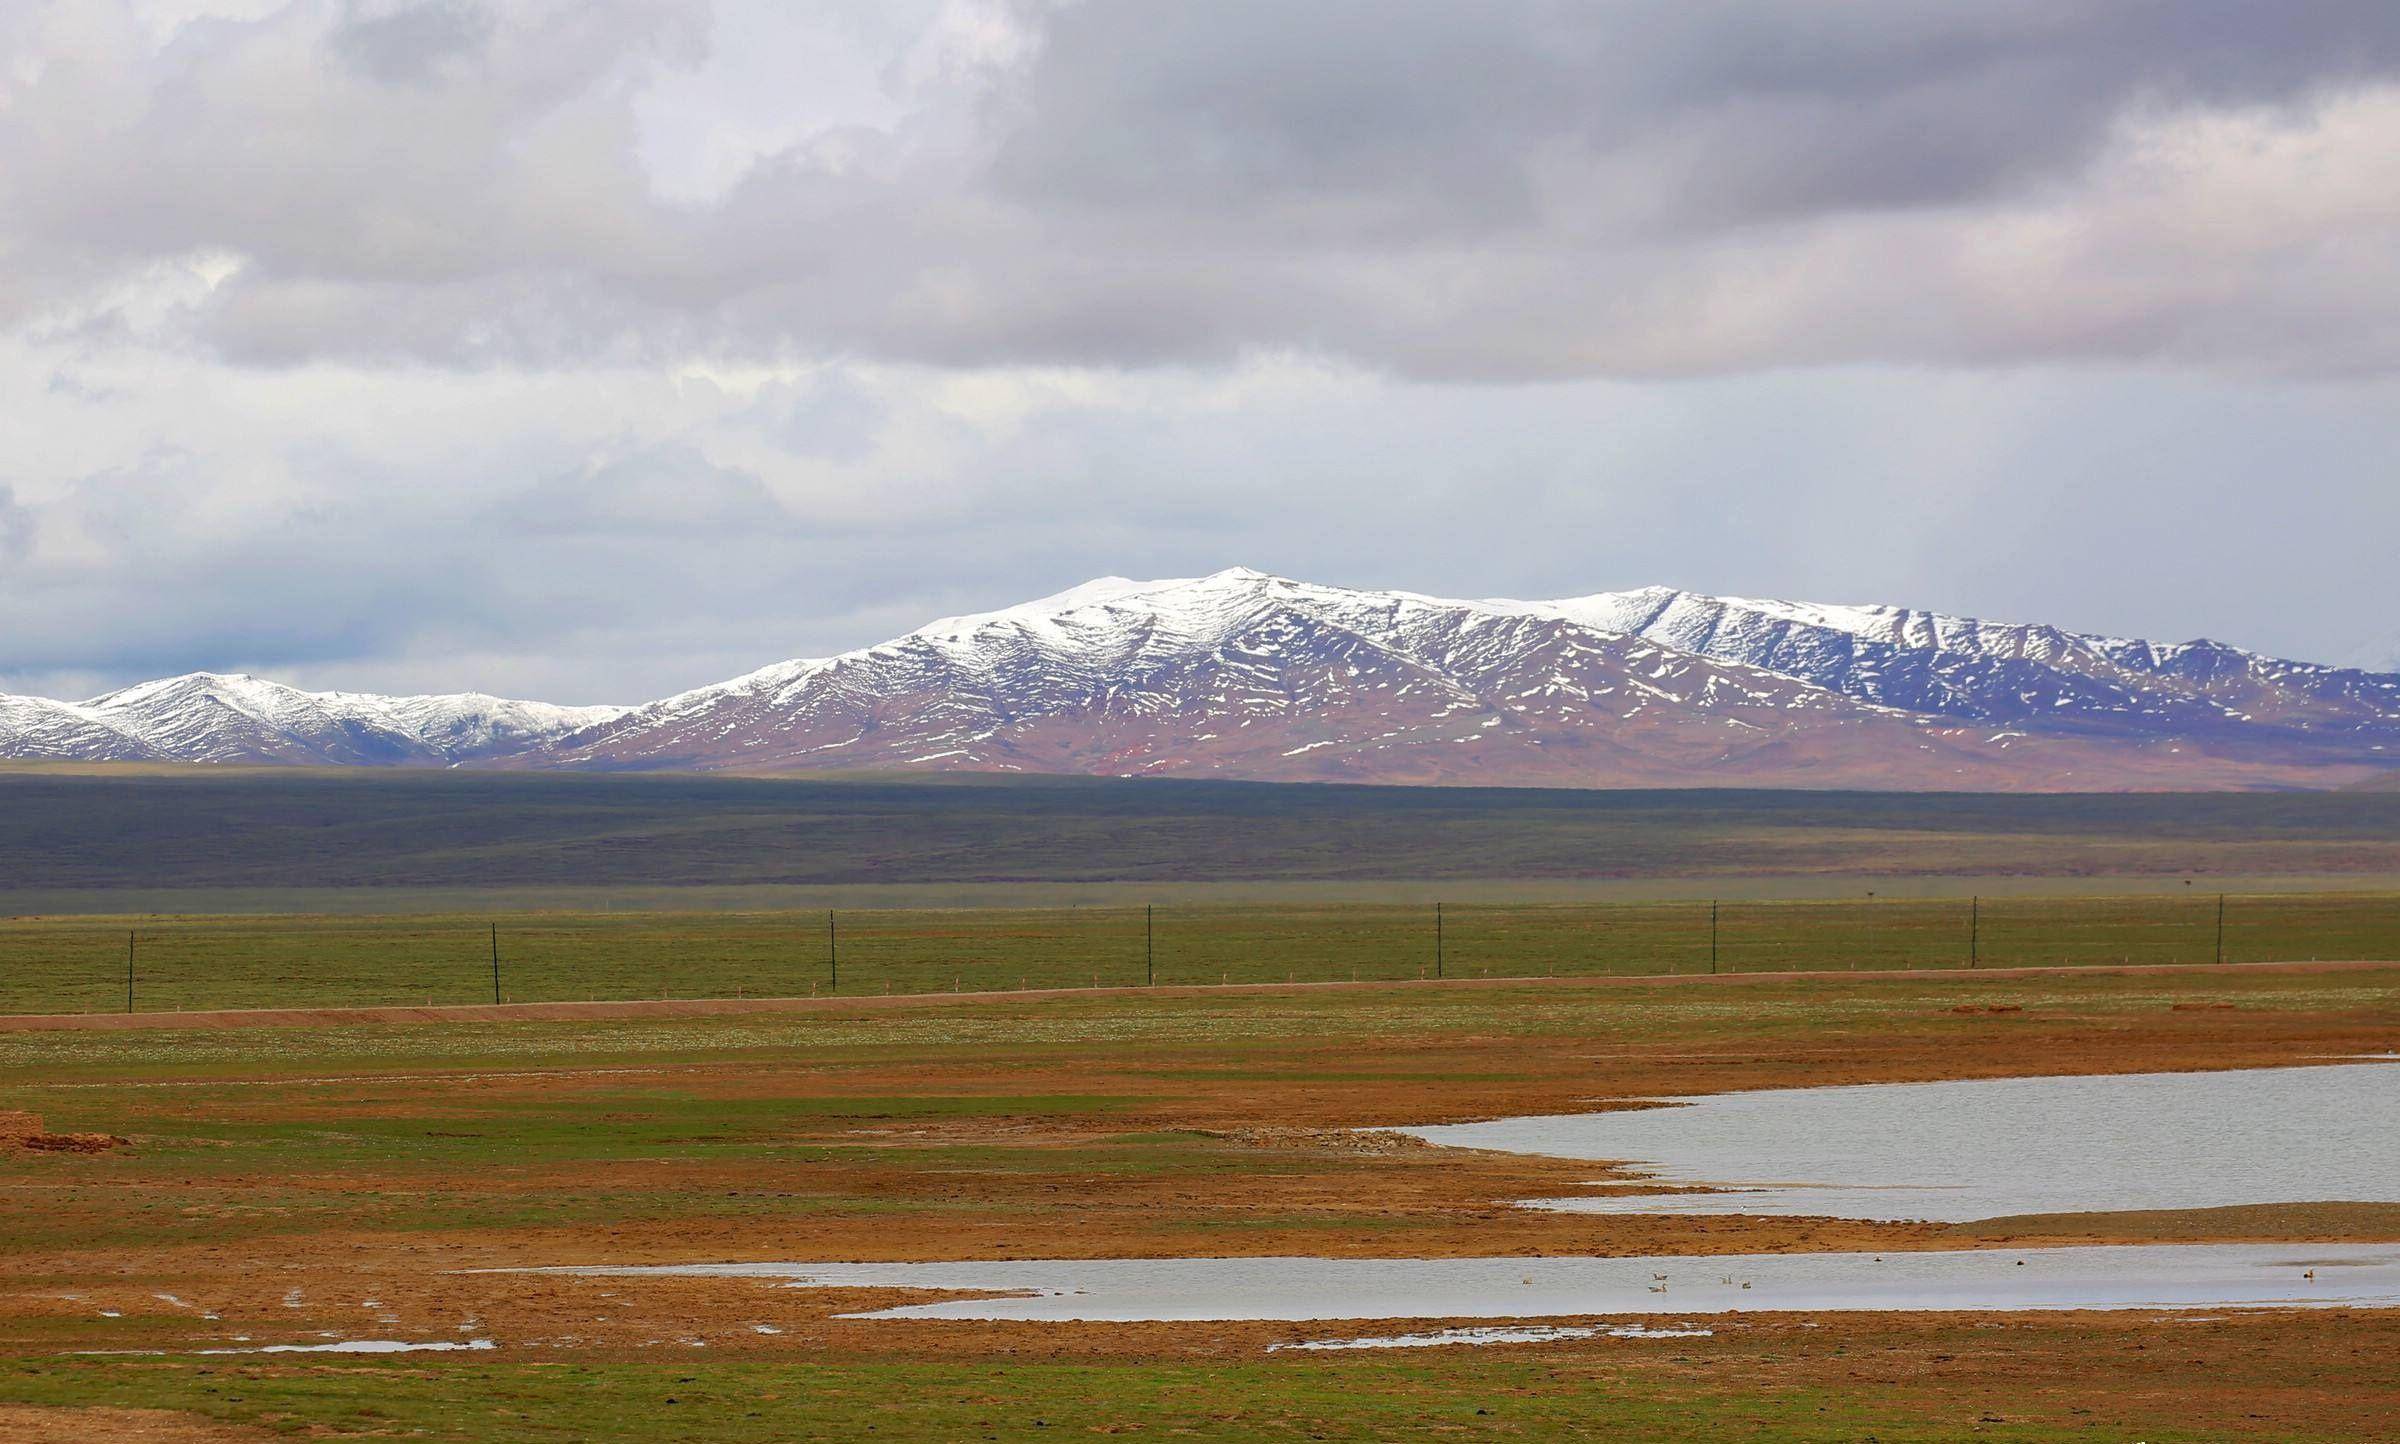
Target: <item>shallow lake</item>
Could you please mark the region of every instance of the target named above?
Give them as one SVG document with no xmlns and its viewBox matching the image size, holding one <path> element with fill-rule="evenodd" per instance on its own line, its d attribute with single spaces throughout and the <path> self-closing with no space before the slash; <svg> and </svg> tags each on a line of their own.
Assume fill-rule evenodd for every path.
<svg viewBox="0 0 2400 1444">
<path fill-rule="evenodd" d="M 1885 1220 L 1965 1221 L 2015 1215 L 2335 1201 L 2400 1202 L 2400 1068 L 2379 1061 L 2221 1072 L 2027 1078 L 1752 1091 L 1668 1100 L 1659 1108 L 1521 1118 L 1403 1130 L 1432 1143 L 1622 1163 L 1655 1184 L 1741 1190 L 1721 1193 L 1629 1194 L 1533 1201 L 1533 1206 L 1580 1212 L 1799 1215 Z"/>
<path fill-rule="evenodd" d="M 1408 1130 L 1434 1143 L 1627 1162 L 1660 1183 L 1738 1188 L 1739 1192 L 1536 1201 L 1536 1206 L 1597 1211 L 1801 1214 L 1961 1221 L 2007 1215 L 2331 1201 L 2400 1202 L 2400 1067 L 2357 1062 L 2231 1072 L 2043 1078 L 1761 1091 L 1668 1101 L 1674 1106 Z M 845 1263 L 772 1262 L 541 1270 L 604 1276 L 707 1276 L 772 1280 L 790 1287 L 908 1289 L 969 1295 L 895 1307 L 859 1317 L 1079 1321 L 1526 1319 L 1608 1315 L 1698 1316 L 1758 1311 L 2178 1309 L 2186 1307 L 2400 1307 L 2400 1244 L 2167 1245 L 1724 1256 L 1410 1259 L 1222 1258 Z M 1465 1342 L 1447 1334 L 1398 1336 L 1403 1344 Z"/>
<path fill-rule="evenodd" d="M 558 1269 L 545 1272 L 610 1276 L 704 1276 L 780 1280 L 793 1287 L 971 1291 L 972 1297 L 899 1306 L 859 1317 L 1031 1321 L 1144 1321 L 1530 1318 L 1633 1314 L 1691 1316 L 1745 1312 L 1911 1310 L 2027 1311 L 2261 1306 L 2400 1307 L 2400 1245 L 2152 1245 L 2148 1246 L 1706 1257 L 1386 1259 L 1242 1258 L 983 1261 L 866 1264 L 768 1263 Z"/>
</svg>

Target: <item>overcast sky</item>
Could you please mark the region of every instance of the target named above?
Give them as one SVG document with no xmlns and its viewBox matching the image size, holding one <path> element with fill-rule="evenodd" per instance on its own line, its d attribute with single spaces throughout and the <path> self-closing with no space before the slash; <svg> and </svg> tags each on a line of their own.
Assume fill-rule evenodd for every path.
<svg viewBox="0 0 2400 1444">
<path fill-rule="evenodd" d="M 1322 581 L 1466 595 L 1557 596 L 1659 583 L 1737 594 L 1891 602 L 2175 639 L 2202 634 L 2312 660 L 2400 662 L 2400 7 L 2389 0 L 1559 0 L 1093 0 L 355 0 L 12 0 L 0 5 L 0 689 L 69 696 L 184 669 L 249 670 L 306 685 L 634 701 L 1110 574 L 1185 575 L 1239 563 Z"/>
</svg>

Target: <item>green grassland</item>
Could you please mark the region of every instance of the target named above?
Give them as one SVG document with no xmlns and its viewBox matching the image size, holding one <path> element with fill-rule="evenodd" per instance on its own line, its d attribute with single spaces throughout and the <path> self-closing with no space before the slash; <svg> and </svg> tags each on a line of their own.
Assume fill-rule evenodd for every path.
<svg viewBox="0 0 2400 1444">
<path fill-rule="evenodd" d="M 948 777 L 815 779 L 172 768 L 0 768 L 0 923 L 0 1011 L 122 1010 L 130 945 L 136 1009 L 490 1001 L 495 925 L 504 998 L 531 1001 L 1413 977 L 1685 972 L 2400 956 L 2400 794 L 2021 796 L 1771 792 L 1591 792 Z M 2215 898 L 2232 891 L 2220 953 Z"/>
<path fill-rule="evenodd" d="M 0 768 L 0 907 L 13 912 L 165 910 L 151 898 L 204 894 L 249 901 L 171 910 L 333 911 L 308 897 L 342 898 L 338 911 L 417 911 L 422 896 L 513 896 L 526 905 L 602 907 L 633 898 L 673 909 L 677 892 L 898 887 L 985 889 L 981 902 L 1065 901 L 1050 890 L 1094 886 L 1370 886 L 1395 881 L 1577 884 L 1725 880 L 1973 878 L 2400 878 L 2400 793 L 2023 796 L 1732 791 L 1623 792 L 964 777 L 817 779 L 416 772 Z M 1708 885 L 1667 895 L 1710 896 Z"/>
<path fill-rule="evenodd" d="M 478 1003 L 552 1001 L 713 998 L 1452 977 L 1514 977 L 2400 958 L 2400 895 L 2333 893 L 2237 895 L 2220 897 L 2191 890 L 2167 895 L 1560 904 L 1441 904 L 1190 905 L 1159 908 L 881 909 L 796 912 L 493 913 L 377 916 L 85 916 L 0 918 L 0 1012 L 123 1011 L 134 1010 Z"/>
<path fill-rule="evenodd" d="M 298 1437 L 399 1438 L 539 1444 L 763 1444 L 767 1441 L 858 1439 L 897 1441 L 1049 1440 L 1107 1435 L 1217 1441 L 1564 1440 L 1757 1441 L 1761 1444 L 1950 1444 L 1964 1438 L 2019 1444 L 2097 1438 L 2086 1418 L 2020 1420 L 1954 1401 L 1937 1389 L 1711 1388 L 1689 1354 L 1694 1382 L 1677 1383 L 1594 1356 L 1507 1357 L 1499 1351 L 1448 1348 L 1394 1357 L 1112 1366 L 1044 1361 L 997 1365 L 926 1360 L 836 1363 L 611 1362 L 490 1364 L 360 1360 L 337 1366 L 194 1360 L 44 1362 L 0 1378 L 0 1392 L 38 1403 L 161 1405 L 233 1419 L 274 1421 Z M 1991 1343 L 1966 1325 L 1855 1344 L 1863 1358 L 1897 1353 L 1953 1359 Z M 2226 1437 L 2217 1426 L 2144 1422 L 2142 1438 L 2158 1444 L 2211 1444 Z M 2372 1361 L 2355 1360 L 2330 1373 L 2329 1386 L 2380 1386 Z M 2019 1328 L 2063 1353 L 2077 1342 L 2056 1326 Z M 2355 1439 L 2349 1432 L 2282 1431 L 2285 1444 Z"/>
</svg>

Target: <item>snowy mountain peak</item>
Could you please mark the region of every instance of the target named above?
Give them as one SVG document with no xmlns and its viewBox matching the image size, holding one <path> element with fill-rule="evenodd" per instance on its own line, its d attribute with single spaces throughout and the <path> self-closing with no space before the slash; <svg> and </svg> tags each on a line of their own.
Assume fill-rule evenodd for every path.
<svg viewBox="0 0 2400 1444">
<path fill-rule="evenodd" d="M 1180 588 L 1197 586 L 1214 578 L 1142 582 L 1119 576 L 1101 577 L 1034 600 L 991 611 L 942 618 L 911 631 L 907 636 L 932 640 L 962 640 L 992 626 L 1035 626 L 1053 623 L 1082 610 L 1118 603 Z"/>
<path fill-rule="evenodd" d="M 198 671 L 139 683 L 88 700 L 84 705 L 99 708 L 140 706 L 160 698 L 199 695 L 213 695 L 228 698 L 246 698 L 268 703 L 276 692 L 297 692 L 243 673 L 220 673 Z"/>
<path fill-rule="evenodd" d="M 1609 629 L 1646 634 L 1701 634 L 1727 623 L 1753 628 L 1766 623 L 1783 623 L 1900 645 L 1928 647 L 1944 645 L 1946 638 L 1971 637 L 1981 631 L 2008 625 L 1889 605 L 1833 604 L 1712 595 L 1657 585 L 1631 591 L 1598 593 L 1549 603 L 1560 613 Z"/>
<path fill-rule="evenodd" d="M 1245 567 L 1232 567 L 1205 576 L 1141 581 L 1109 575 L 1033 601 L 993 611 L 945 618 L 858 655 L 884 654 L 913 644 L 931 646 L 965 660 L 982 646 L 1031 647 L 1053 655 L 1136 645 L 1144 638 L 1196 640 L 1222 637 L 1254 621 L 1265 610 L 1279 607 L 1322 610 L 1356 604 L 1359 599 L 1389 599 L 1401 594 L 1361 592 L 1300 582 Z"/>
</svg>

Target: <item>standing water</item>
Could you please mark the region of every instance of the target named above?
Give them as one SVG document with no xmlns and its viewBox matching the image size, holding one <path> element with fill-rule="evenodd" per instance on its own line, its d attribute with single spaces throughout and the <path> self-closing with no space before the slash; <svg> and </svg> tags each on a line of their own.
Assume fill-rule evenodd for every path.
<svg viewBox="0 0 2400 1444">
<path fill-rule="evenodd" d="M 1786 1215 L 1955 1222 L 2020 1215 L 2339 1201 L 2400 1202 L 2400 1069 L 2376 1061 L 2222 1072 L 2028 1078 L 1771 1090 L 1663 1100 L 1659 1108 L 1510 1119 L 1404 1130 L 1431 1143 L 1621 1163 L 1650 1184 L 1734 1191 L 1683 1194 L 1631 1193 L 1534 1201 L 1533 1206 L 1574 1212 Z"/>
<path fill-rule="evenodd" d="M 791 1287 L 922 1291 L 968 1295 L 889 1307 L 857 1317 L 972 1320 L 1137 1321 L 1542 1318 L 1619 1315 L 1690 1316 L 1789 1311 L 2171 1309 L 2197 1307 L 2392 1307 L 2400 1304 L 2400 1245 L 2149 1245 L 2039 1249 L 1713 1256 L 1398 1259 L 1289 1257 L 962 1261 L 917 1263 L 750 1263 L 564 1268 L 538 1272 L 617 1277 L 719 1277 L 783 1282 Z"/>
</svg>

